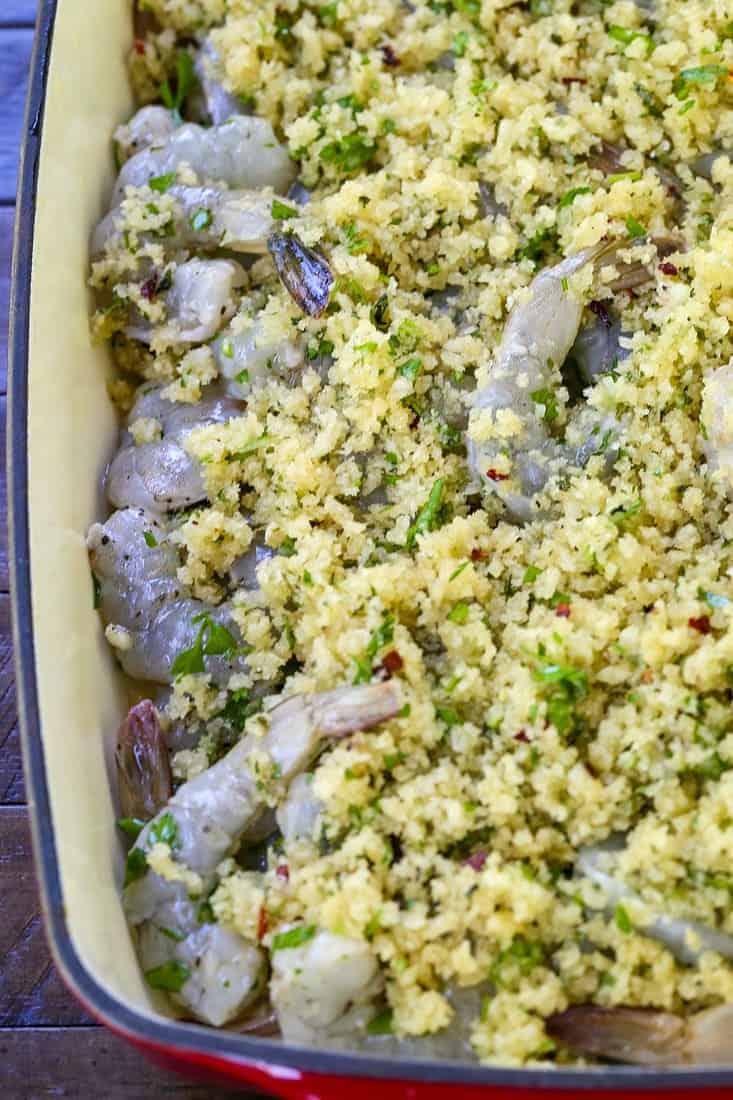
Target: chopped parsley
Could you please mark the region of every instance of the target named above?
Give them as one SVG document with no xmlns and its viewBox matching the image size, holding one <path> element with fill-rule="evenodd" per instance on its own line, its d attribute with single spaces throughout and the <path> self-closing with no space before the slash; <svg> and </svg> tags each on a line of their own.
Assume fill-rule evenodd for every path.
<svg viewBox="0 0 733 1100">
<path fill-rule="evenodd" d="M 179 838 L 177 824 L 171 813 L 167 812 L 162 815 L 151 825 L 149 833 L 149 838 L 152 843 L 163 843 L 168 845 L 172 848 L 177 847 Z"/>
<path fill-rule="evenodd" d="M 654 45 L 652 37 L 646 33 L 626 28 L 619 25 L 611 25 L 608 29 L 607 33 L 611 39 L 625 47 L 632 44 L 635 40 L 643 40 L 646 46 L 647 56 L 653 51 Z"/>
<path fill-rule="evenodd" d="M 454 605 L 454 606 L 447 616 L 448 620 L 458 625 L 464 625 L 468 619 L 470 608 L 468 603 L 464 601 L 460 601 Z"/>
<path fill-rule="evenodd" d="M 187 965 L 176 960 L 172 960 L 145 972 L 145 977 L 148 983 L 152 988 L 169 992 L 179 992 L 191 976 L 191 970 Z"/>
<path fill-rule="evenodd" d="M 145 530 L 144 533 L 144 540 L 146 544 L 149 548 L 154 548 L 158 546 L 158 542 L 154 535 L 151 531 Z"/>
<path fill-rule="evenodd" d="M 622 905 L 618 905 L 615 910 L 614 917 L 616 925 L 623 933 L 628 934 L 633 931 L 633 924 L 626 909 Z"/>
<path fill-rule="evenodd" d="M 206 669 L 204 660 L 205 656 L 220 656 L 234 653 L 238 649 L 236 640 L 227 628 L 213 620 L 208 612 L 192 618 L 192 624 L 202 624 L 192 647 L 181 652 L 175 659 L 171 668 L 171 673 L 174 679 L 187 675 L 204 673 Z"/>
<path fill-rule="evenodd" d="M 118 820 L 117 825 L 122 831 L 134 841 L 137 838 L 144 827 L 145 822 L 140 819 L 132 817 L 125 817 Z"/>
<path fill-rule="evenodd" d="M 127 856 L 125 868 L 124 886 L 125 888 L 145 875 L 148 869 L 147 858 L 144 850 L 139 847 L 135 847 L 130 850 Z"/>
<path fill-rule="evenodd" d="M 375 1017 L 368 1023 L 366 1029 L 368 1034 L 373 1035 L 385 1035 L 393 1033 L 393 1016 L 391 1011 L 386 1010 Z"/>
<path fill-rule="evenodd" d="M 629 237 L 633 240 L 639 239 L 645 237 L 647 234 L 647 228 L 635 218 L 629 214 L 625 221 L 626 227 Z"/>
<path fill-rule="evenodd" d="M 197 209 L 191 216 L 190 221 L 190 225 L 194 232 L 202 232 L 211 226 L 213 219 L 213 215 L 210 209 L 201 207 Z"/>
<path fill-rule="evenodd" d="M 533 402 L 543 407 L 542 419 L 547 423 L 551 423 L 556 420 L 559 414 L 559 409 L 557 400 L 554 394 L 548 388 L 543 388 L 532 392 L 530 396 Z"/>
<path fill-rule="evenodd" d="M 393 641 L 395 619 L 393 615 L 387 614 L 383 619 L 381 624 L 371 636 L 364 657 L 356 659 L 356 670 L 353 681 L 354 684 L 367 683 L 371 680 L 373 672 L 373 662 L 379 651 L 388 645 Z"/>
<path fill-rule="evenodd" d="M 273 199 L 271 207 L 271 215 L 274 220 L 286 220 L 298 216 L 299 211 L 277 199 Z"/>
<path fill-rule="evenodd" d="M 681 71 L 676 78 L 672 89 L 679 100 L 685 100 L 689 94 L 691 86 L 714 86 L 722 75 L 728 75 L 728 67 L 718 64 L 710 64 L 701 66 L 687 68 Z"/>
<path fill-rule="evenodd" d="M 592 193 L 592 188 L 587 186 L 582 186 L 580 187 L 572 188 L 563 195 L 559 202 L 558 207 L 560 210 L 568 207 L 572 205 L 577 197 L 584 194 Z"/>
<path fill-rule="evenodd" d="M 193 60 L 189 51 L 180 50 L 176 59 L 175 84 L 175 93 L 172 89 L 168 78 L 159 86 L 159 95 L 164 104 L 173 114 L 177 122 L 182 122 L 181 113 L 186 100 L 196 84 L 196 78 Z"/>
<path fill-rule="evenodd" d="M 176 180 L 176 172 L 154 177 L 149 180 L 149 187 L 154 191 L 161 194 L 165 193 Z"/>
<path fill-rule="evenodd" d="M 314 938 L 317 929 L 315 925 L 300 925 L 285 932 L 276 934 L 273 938 L 271 946 L 271 953 L 281 950 L 296 948 Z"/>
<path fill-rule="evenodd" d="M 588 678 L 585 672 L 572 666 L 550 661 L 544 653 L 539 652 L 533 673 L 535 680 L 546 688 L 545 695 L 548 721 L 554 726 L 561 735 L 571 733 L 576 725 L 575 706 L 588 695 Z"/>
<path fill-rule="evenodd" d="M 377 144 L 365 134 L 355 131 L 325 145 L 320 152 L 320 159 L 326 164 L 332 165 L 343 174 L 352 174 L 364 167 L 372 160 L 376 152 Z"/>
<path fill-rule="evenodd" d="M 412 549 L 416 544 L 418 536 L 429 532 L 437 528 L 440 524 L 444 487 L 444 479 L 438 479 L 435 483 L 426 502 L 419 511 L 407 534 L 406 543 L 407 548 Z"/>
</svg>

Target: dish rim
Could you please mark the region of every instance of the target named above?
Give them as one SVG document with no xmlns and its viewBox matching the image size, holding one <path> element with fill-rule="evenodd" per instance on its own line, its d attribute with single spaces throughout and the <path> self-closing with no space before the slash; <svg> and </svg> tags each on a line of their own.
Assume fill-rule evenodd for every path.
<svg viewBox="0 0 733 1100">
<path fill-rule="evenodd" d="M 524 1069 L 302 1049 L 277 1041 L 261 1039 L 169 1019 L 151 1019 L 110 994 L 83 963 L 73 943 L 64 915 L 64 899 L 51 812 L 49 785 L 41 733 L 32 608 L 28 486 L 28 395 L 32 274 L 39 168 L 47 87 L 59 0 L 39 0 L 19 172 L 11 283 L 7 415 L 8 538 L 14 651 L 18 696 L 18 714 L 35 863 L 46 933 L 55 963 L 68 987 L 94 1016 L 113 1031 L 154 1055 L 177 1059 L 212 1059 L 224 1073 L 227 1066 L 250 1066 L 264 1084 L 311 1073 L 333 1079 L 392 1080 L 412 1085 L 427 1084 L 563 1091 L 639 1091 L 719 1089 L 733 1086 L 733 1069 L 650 1070 L 624 1066 L 582 1070 Z"/>
</svg>

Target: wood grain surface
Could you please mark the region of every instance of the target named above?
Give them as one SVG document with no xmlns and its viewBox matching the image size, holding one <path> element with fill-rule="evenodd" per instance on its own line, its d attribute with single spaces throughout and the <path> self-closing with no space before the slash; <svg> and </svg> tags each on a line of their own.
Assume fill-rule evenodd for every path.
<svg viewBox="0 0 733 1100">
<path fill-rule="evenodd" d="M 233 1092 L 188 1082 L 150 1065 L 141 1055 L 90 1020 L 61 982 L 48 953 L 39 907 L 28 825 L 17 722 L 12 651 L 6 529 L 7 504 L 5 472 L 0 480 L 0 1095 L 9 1100 L 39 1100 L 62 1097 L 68 1100 L 212 1100 L 233 1096 Z M 7 322 L 18 143 L 22 128 L 26 76 L 33 38 L 34 0 L 0 0 L 0 248 L 0 430 L 4 455 L 7 376 Z M 263 1096 L 251 1090 L 237 1090 L 236 1094 L 248 1100 Z"/>
</svg>

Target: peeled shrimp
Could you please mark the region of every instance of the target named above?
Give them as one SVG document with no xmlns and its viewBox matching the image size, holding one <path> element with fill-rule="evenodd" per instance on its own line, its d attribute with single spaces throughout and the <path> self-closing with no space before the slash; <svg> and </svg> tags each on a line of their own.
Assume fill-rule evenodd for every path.
<svg viewBox="0 0 733 1100">
<path fill-rule="evenodd" d="M 167 537 L 167 529 L 157 518 L 141 509 L 126 509 L 114 513 L 105 524 L 96 524 L 90 529 L 87 540 L 93 572 L 99 585 L 100 610 L 106 623 L 117 630 L 111 634 L 122 669 L 133 679 L 171 684 L 176 676 L 175 663 L 181 654 L 192 651 L 199 654 L 204 670 L 216 683 L 225 684 L 233 672 L 248 672 L 242 652 L 242 640 L 227 603 L 215 607 L 191 597 L 175 575 L 179 563 L 176 549 Z M 217 644 L 209 644 L 213 634 Z"/>
<path fill-rule="evenodd" d="M 248 550 L 233 562 L 229 570 L 229 577 L 234 585 L 251 591 L 258 590 L 260 586 L 257 576 L 257 570 L 259 565 L 270 560 L 277 555 L 277 551 L 267 546 L 262 540 L 261 536 L 256 535 Z"/>
<path fill-rule="evenodd" d="M 279 144 L 268 120 L 251 116 L 236 115 L 220 125 L 208 129 L 189 122 L 173 130 L 163 145 L 147 148 L 136 154 L 121 168 L 114 192 L 115 205 L 123 200 L 127 186 L 141 187 L 152 179 L 174 173 L 185 163 L 201 178 L 221 182 L 232 188 L 258 189 L 269 186 L 285 192 L 295 178 L 295 167 L 285 148 Z"/>
<path fill-rule="evenodd" d="M 195 68 L 202 89 L 208 116 L 213 126 L 219 126 L 234 116 L 243 114 L 242 101 L 235 95 L 227 91 L 223 83 L 220 56 L 210 39 L 206 38 L 203 43 L 196 57 Z"/>
<path fill-rule="evenodd" d="M 733 1005 L 725 1004 L 701 1011 L 686 1018 L 660 1011 L 622 1006 L 616 1007 L 601 1007 L 593 1005 L 577 1005 L 548 1019 L 547 1030 L 550 1035 L 578 1051 L 615 1061 L 648 1066 L 733 1065 Z"/>
<path fill-rule="evenodd" d="M 540 273 L 531 284 L 528 300 L 515 308 L 508 320 L 501 343 L 489 370 L 487 381 L 475 393 L 471 423 L 476 424 L 477 413 L 492 412 L 494 423 L 509 417 L 511 433 L 485 441 L 472 437 L 469 427 L 468 458 L 470 467 L 476 476 L 490 485 L 516 519 L 526 522 L 537 514 L 536 496 L 552 475 L 588 460 L 587 445 L 591 444 L 590 454 L 600 448 L 603 438 L 619 429 L 615 419 L 592 413 L 583 418 L 580 432 L 569 432 L 570 443 L 561 443 L 550 434 L 542 412 L 546 407 L 541 398 L 554 386 L 553 371 L 562 365 L 577 337 L 584 307 L 566 287 L 566 280 L 589 263 L 594 263 L 610 248 L 607 244 L 583 251 Z M 511 465 L 508 474 L 502 467 L 507 455 Z"/>
<path fill-rule="evenodd" d="M 274 377 L 281 377 L 302 367 L 304 359 L 302 345 L 293 339 L 274 341 L 268 337 L 261 321 L 255 320 L 251 327 L 242 332 L 226 331 L 213 343 L 212 347 L 221 375 L 227 379 L 227 390 L 234 396 L 245 398 L 251 391 Z"/>
<path fill-rule="evenodd" d="M 317 931 L 311 938 L 297 946 L 274 951 L 272 958 L 271 997 L 283 1037 L 287 1041 L 308 1043 L 321 1038 L 362 1032 L 375 1014 L 375 1002 L 382 989 L 382 980 L 377 957 L 368 943 L 325 931 Z"/>
<path fill-rule="evenodd" d="M 276 224 L 271 213 L 274 196 L 270 193 L 260 191 L 234 190 L 212 186 L 193 186 L 174 184 L 165 192 L 176 200 L 176 211 L 168 233 L 164 236 L 143 233 L 142 237 L 164 244 L 169 253 L 181 249 L 212 250 L 223 248 L 245 254 L 261 254 L 267 252 L 267 242 Z M 118 246 L 126 230 L 125 202 L 112 209 L 97 226 L 92 236 L 91 251 L 94 259 L 98 259 Z"/>
<path fill-rule="evenodd" d="M 237 1017 L 260 993 L 266 966 L 263 950 L 211 924 L 201 924 L 199 902 L 216 885 L 218 863 L 235 851 L 250 826 L 256 825 L 267 805 L 264 790 L 268 779 L 287 785 L 309 764 L 324 742 L 374 727 L 396 715 L 402 705 L 398 688 L 391 682 L 355 687 L 349 686 L 318 695 L 299 695 L 284 699 L 265 712 L 266 729 L 263 735 L 248 734 L 219 762 L 178 789 L 163 811 L 142 830 L 133 849 L 147 854 L 161 836 L 167 836 L 176 870 L 193 879 L 165 878 L 148 867 L 124 888 L 124 904 L 131 923 L 140 928 L 140 955 L 146 971 L 173 962 L 184 979 L 174 997 L 200 1019 L 219 1026 Z M 231 973 L 232 960 L 236 960 L 235 974 Z M 263 760 L 270 760 L 264 775 Z M 205 957 L 205 968 L 198 964 Z"/>
<path fill-rule="evenodd" d="M 128 417 L 128 426 L 141 419 L 158 420 L 162 430 L 161 439 L 136 445 L 127 430 L 123 432 L 120 449 L 110 464 L 105 485 L 108 499 L 116 508 L 135 507 L 158 513 L 173 511 L 207 499 L 199 463 L 187 453 L 183 444 L 186 437 L 193 429 L 213 424 L 222 424 L 243 414 L 243 405 L 211 386 L 197 404 L 171 402 L 162 396 L 162 387 L 146 385 L 141 387 L 134 405 Z"/>
<path fill-rule="evenodd" d="M 324 807 L 313 790 L 313 775 L 306 773 L 296 777 L 290 786 L 286 797 L 278 807 L 276 815 L 277 824 L 286 843 L 313 839 L 316 825 Z"/>
<path fill-rule="evenodd" d="M 193 259 L 176 266 L 172 278 L 172 285 L 165 295 L 166 321 L 156 326 L 140 318 L 126 327 L 125 334 L 130 338 L 149 344 L 153 339 L 167 346 L 202 343 L 213 339 L 224 324 L 231 318 L 236 308 L 235 291 L 246 283 L 246 274 L 239 264 L 230 260 Z"/>
<path fill-rule="evenodd" d="M 638 927 L 638 932 L 662 943 L 681 962 L 688 965 L 696 965 L 705 951 L 713 951 L 733 960 L 733 937 L 691 920 L 660 914 L 648 923 Z M 581 850 L 578 857 L 577 866 L 579 872 L 602 888 L 606 898 L 606 909 L 612 913 L 621 902 L 631 900 L 640 901 L 640 897 L 607 869 L 614 852 L 619 852 L 624 844 L 623 838 L 613 838 L 604 844 Z"/>
<path fill-rule="evenodd" d="M 175 131 L 177 125 L 172 112 L 163 106 L 145 106 L 133 116 L 128 123 L 119 127 L 115 133 L 115 141 L 118 154 L 125 161 L 139 152 L 152 146 L 160 146 L 165 144 Z"/>
</svg>

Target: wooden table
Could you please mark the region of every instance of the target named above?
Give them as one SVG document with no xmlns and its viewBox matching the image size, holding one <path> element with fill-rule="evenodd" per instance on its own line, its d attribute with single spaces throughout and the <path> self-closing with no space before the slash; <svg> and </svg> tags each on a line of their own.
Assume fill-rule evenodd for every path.
<svg viewBox="0 0 733 1100">
<path fill-rule="evenodd" d="M 90 1020 L 63 985 L 49 957 L 40 916 L 27 820 L 16 714 L 10 621 L 6 524 L 7 499 L 4 468 L 0 484 L 0 758 L 0 1093 L 9 1100 L 40 1100 L 45 1097 L 62 1097 L 68 1100 L 150 1100 L 174 1097 L 178 1100 L 217 1100 L 233 1093 L 186 1082 L 150 1066 L 137 1053 Z M 9 276 L 15 196 L 17 148 L 22 127 L 26 75 L 32 46 L 35 0 L 0 0 L 0 255 L 0 428 L 4 455 L 6 400 L 6 346 Z M 248 1090 L 237 1094 L 253 1100 L 260 1095 Z"/>
</svg>

